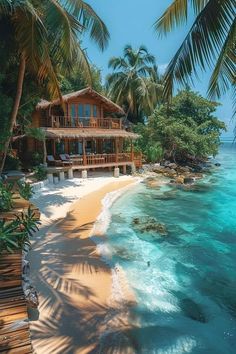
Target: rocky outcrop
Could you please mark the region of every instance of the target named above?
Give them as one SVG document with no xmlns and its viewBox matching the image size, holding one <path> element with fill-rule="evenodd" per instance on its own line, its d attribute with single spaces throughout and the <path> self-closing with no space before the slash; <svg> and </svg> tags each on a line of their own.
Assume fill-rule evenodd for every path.
<svg viewBox="0 0 236 354">
<path fill-rule="evenodd" d="M 137 230 L 142 233 L 149 232 L 154 232 L 162 236 L 167 236 L 168 234 L 167 228 L 166 228 L 165 224 L 158 222 L 156 218 L 148 216 L 142 216 L 144 217 L 139 217 L 133 218 L 132 223 L 133 227 Z"/>
</svg>

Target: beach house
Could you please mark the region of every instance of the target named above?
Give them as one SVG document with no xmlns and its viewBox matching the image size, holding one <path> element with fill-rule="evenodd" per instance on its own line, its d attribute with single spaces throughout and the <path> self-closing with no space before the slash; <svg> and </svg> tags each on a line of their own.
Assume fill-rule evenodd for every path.
<svg viewBox="0 0 236 354">
<path fill-rule="evenodd" d="M 42 128 L 45 133 L 46 139 L 46 150 L 48 166 L 62 166 L 69 165 L 74 170 L 84 170 L 100 168 L 106 168 L 121 167 L 125 174 L 127 166 L 131 166 L 132 169 L 141 167 L 141 155 L 134 152 L 133 147 L 133 141 L 138 138 L 138 135 L 132 132 L 129 125 L 125 119 L 125 114 L 122 108 L 101 94 L 89 87 L 84 89 L 62 96 L 63 106 L 60 100 L 39 102 L 33 114 L 32 126 Z M 43 146 L 41 141 L 32 138 L 28 138 L 26 147 L 27 153 L 36 152 L 42 152 Z"/>
</svg>

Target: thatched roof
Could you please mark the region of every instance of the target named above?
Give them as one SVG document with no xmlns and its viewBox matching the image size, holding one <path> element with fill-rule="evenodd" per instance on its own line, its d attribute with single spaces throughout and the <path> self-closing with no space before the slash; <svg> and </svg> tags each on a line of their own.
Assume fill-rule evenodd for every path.
<svg viewBox="0 0 236 354">
<path fill-rule="evenodd" d="M 134 133 L 125 131 L 126 130 L 114 129 L 97 129 L 69 128 L 40 128 L 45 131 L 47 139 L 48 138 L 54 139 L 61 138 L 70 138 L 74 139 L 79 138 L 116 138 L 114 137 L 121 138 L 119 137 L 126 138 L 136 139 L 140 136 L 139 135 Z"/>
<path fill-rule="evenodd" d="M 62 96 L 63 102 L 66 103 L 84 95 L 88 95 L 97 100 L 103 103 L 106 110 L 111 113 L 119 113 L 123 115 L 125 115 L 125 113 L 123 109 L 119 106 L 104 96 L 100 94 L 94 90 L 90 87 L 88 87 L 81 90 L 67 94 Z M 59 99 L 57 99 L 50 102 L 45 100 L 40 101 L 37 105 L 36 108 L 38 110 L 42 109 L 46 109 L 53 106 L 60 105 L 61 103 Z"/>
</svg>

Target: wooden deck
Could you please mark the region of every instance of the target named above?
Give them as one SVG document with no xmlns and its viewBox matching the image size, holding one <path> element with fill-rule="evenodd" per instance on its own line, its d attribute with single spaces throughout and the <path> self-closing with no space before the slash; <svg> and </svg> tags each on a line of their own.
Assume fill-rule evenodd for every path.
<svg viewBox="0 0 236 354">
<path fill-rule="evenodd" d="M 120 153 L 116 154 L 103 154 L 79 155 L 70 155 L 70 159 L 68 160 L 67 165 L 61 166 L 57 159 L 57 163 L 58 162 L 57 166 L 51 166 L 49 165 L 47 169 L 49 173 L 53 173 L 61 170 L 65 172 L 69 169 L 76 170 L 86 170 L 100 168 L 122 167 L 129 166 L 134 166 L 138 168 L 142 167 L 142 155 L 137 153 Z M 70 166 L 69 161 L 71 164 Z"/>
<path fill-rule="evenodd" d="M 27 308 L 21 284 L 21 253 L 13 253 L 15 254 L 3 255 L 0 256 L 0 353 L 25 354 L 31 353 L 33 352 L 31 344 Z"/>
</svg>

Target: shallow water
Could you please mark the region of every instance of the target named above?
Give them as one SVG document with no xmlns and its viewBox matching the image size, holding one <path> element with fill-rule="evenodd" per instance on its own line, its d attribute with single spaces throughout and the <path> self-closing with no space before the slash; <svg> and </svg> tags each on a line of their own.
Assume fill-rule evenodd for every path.
<svg viewBox="0 0 236 354">
<path fill-rule="evenodd" d="M 166 186 L 156 189 L 147 189 L 144 184 L 140 184 L 117 200 L 111 209 L 112 217 L 108 232 L 108 246 L 113 254 L 112 258 L 114 262 L 121 265 L 125 271 L 130 284 L 137 297 L 137 306 L 133 309 L 132 320 L 135 328 L 129 333 L 135 344 L 137 353 L 150 353 L 167 354 L 171 353 L 218 354 L 230 354 L 236 352 L 236 229 L 236 148 L 229 143 L 224 143 L 216 160 L 221 163 L 221 167 L 215 169 L 212 175 L 207 177 L 200 185 L 198 191 L 182 191 Z M 140 233 L 132 223 L 132 218 L 140 216 L 149 216 L 154 217 L 161 223 L 165 224 L 168 232 L 168 236 L 161 236 L 154 232 Z"/>
</svg>

